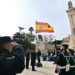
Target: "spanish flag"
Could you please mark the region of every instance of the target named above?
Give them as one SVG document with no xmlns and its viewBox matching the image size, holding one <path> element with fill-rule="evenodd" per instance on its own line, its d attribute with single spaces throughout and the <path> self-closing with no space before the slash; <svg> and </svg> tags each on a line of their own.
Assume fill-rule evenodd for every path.
<svg viewBox="0 0 75 75">
<path fill-rule="evenodd" d="M 54 32 L 54 28 L 47 23 L 43 22 L 36 22 L 36 33 L 45 32 Z"/>
</svg>

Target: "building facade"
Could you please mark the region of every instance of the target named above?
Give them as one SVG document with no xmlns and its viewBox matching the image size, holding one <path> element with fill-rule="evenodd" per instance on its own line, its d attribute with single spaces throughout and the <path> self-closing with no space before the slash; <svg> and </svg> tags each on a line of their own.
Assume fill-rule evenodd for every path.
<svg viewBox="0 0 75 75">
<path fill-rule="evenodd" d="M 69 47 L 75 50 L 75 6 L 74 8 L 71 1 L 69 1 L 68 4 L 68 10 L 67 11 L 69 19 L 71 31 L 71 34 L 69 42 Z"/>
</svg>

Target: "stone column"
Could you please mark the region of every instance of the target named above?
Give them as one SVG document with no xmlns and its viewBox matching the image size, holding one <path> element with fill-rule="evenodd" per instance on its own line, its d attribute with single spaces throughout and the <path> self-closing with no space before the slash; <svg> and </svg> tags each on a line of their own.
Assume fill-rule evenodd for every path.
<svg viewBox="0 0 75 75">
<path fill-rule="evenodd" d="M 69 43 L 69 47 L 75 50 L 75 6 L 74 8 L 71 1 L 69 1 L 68 4 L 68 10 L 67 11 L 69 19 L 71 31 L 71 34 Z"/>
</svg>

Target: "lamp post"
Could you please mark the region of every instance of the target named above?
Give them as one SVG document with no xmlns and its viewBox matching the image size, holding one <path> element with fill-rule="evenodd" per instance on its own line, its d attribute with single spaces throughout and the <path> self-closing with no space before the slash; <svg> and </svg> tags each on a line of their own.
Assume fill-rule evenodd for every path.
<svg viewBox="0 0 75 75">
<path fill-rule="evenodd" d="M 23 27 L 17 27 L 19 28 L 19 32 L 20 34 L 22 30 L 26 28 Z"/>
</svg>

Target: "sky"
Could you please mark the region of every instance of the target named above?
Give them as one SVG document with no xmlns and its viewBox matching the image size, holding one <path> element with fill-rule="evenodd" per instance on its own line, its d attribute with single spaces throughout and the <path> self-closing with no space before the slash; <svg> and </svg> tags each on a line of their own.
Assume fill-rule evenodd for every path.
<svg viewBox="0 0 75 75">
<path fill-rule="evenodd" d="M 0 35 L 5 36 L 12 36 L 14 33 L 19 31 L 18 27 L 20 26 L 26 28 L 22 31 L 27 33 L 29 28 L 30 27 L 34 27 L 35 29 L 36 21 L 46 22 L 53 26 L 55 29 L 54 33 L 45 33 L 47 34 L 45 35 L 50 34 L 55 36 L 55 39 L 61 39 L 69 35 L 70 35 L 70 26 L 68 16 L 66 12 L 66 11 L 68 8 L 68 0 L 0 0 Z M 74 6 L 75 6 L 74 3 L 75 5 L 75 0 L 72 0 Z"/>
</svg>

